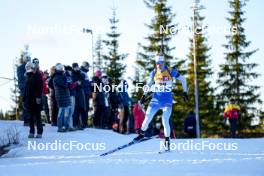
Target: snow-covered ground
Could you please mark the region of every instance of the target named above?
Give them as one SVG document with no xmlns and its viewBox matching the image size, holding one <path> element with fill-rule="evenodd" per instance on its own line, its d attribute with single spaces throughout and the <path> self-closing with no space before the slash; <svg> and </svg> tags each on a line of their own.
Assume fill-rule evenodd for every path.
<svg viewBox="0 0 264 176">
<path fill-rule="evenodd" d="M 232 176 L 264 176 L 264 139 L 198 139 L 193 140 L 181 139 L 171 140 L 174 149 L 171 153 L 159 154 L 160 146 L 160 139 L 153 139 L 129 147 L 125 149 L 104 157 L 98 155 L 128 142 L 136 135 L 120 135 L 109 130 L 87 129 L 83 131 L 79 131 L 66 133 L 56 133 L 57 128 L 46 125 L 44 129 L 43 139 L 27 139 L 28 131 L 28 127 L 23 127 L 21 121 L 0 121 L 0 136 L 3 136 L 5 129 L 16 126 L 21 134 L 21 143 L 16 146 L 12 146 L 10 151 L 0 159 L 0 176 L 60 176 L 144 176 L 185 176 L 211 176 L 225 175 Z M 60 144 L 77 144 L 80 146 L 86 146 L 87 150 L 79 150 L 74 146 L 71 151 L 60 149 L 54 150 L 50 145 L 54 147 L 56 142 Z M 37 151 L 27 147 L 33 146 L 35 140 L 39 147 Z M 46 150 L 42 150 L 44 145 L 49 145 Z M 218 149 L 210 150 L 218 145 Z M 204 144 L 204 150 L 200 149 Z M 65 146 L 65 149 L 70 149 Z"/>
</svg>

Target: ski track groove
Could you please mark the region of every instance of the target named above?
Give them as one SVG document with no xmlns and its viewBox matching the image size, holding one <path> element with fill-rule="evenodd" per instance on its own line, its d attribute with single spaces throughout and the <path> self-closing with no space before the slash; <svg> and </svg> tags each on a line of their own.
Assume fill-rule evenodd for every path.
<svg viewBox="0 0 264 176">
<path fill-rule="evenodd" d="M 174 165 L 181 164 L 203 164 L 212 163 L 235 162 L 254 160 L 260 160 L 264 161 L 264 157 L 260 156 L 253 157 L 239 158 L 238 159 L 232 158 L 224 158 L 202 159 L 138 159 L 130 158 L 132 159 L 112 158 L 102 159 L 98 156 L 95 156 L 91 155 L 93 156 L 88 156 L 78 157 L 81 159 L 77 160 L 79 159 L 71 160 L 75 157 L 57 157 L 57 161 L 53 161 L 54 157 L 45 158 L 41 158 L 44 160 L 48 160 L 50 159 L 52 161 L 37 161 L 39 162 L 34 161 L 25 163 L 26 162 L 16 164 L 12 164 L 12 163 L 8 164 L 0 165 L 1 168 L 5 167 L 24 166 L 22 167 L 33 166 L 41 165 L 56 164 L 99 164 L 97 163 L 106 164 L 135 164 L 133 165 L 154 164 Z M 19 158 L 23 160 L 24 159 L 41 159 L 39 158 L 26 157 L 22 158 Z M 92 158 L 94 157 L 99 157 L 96 159 L 84 159 L 87 158 Z"/>
</svg>

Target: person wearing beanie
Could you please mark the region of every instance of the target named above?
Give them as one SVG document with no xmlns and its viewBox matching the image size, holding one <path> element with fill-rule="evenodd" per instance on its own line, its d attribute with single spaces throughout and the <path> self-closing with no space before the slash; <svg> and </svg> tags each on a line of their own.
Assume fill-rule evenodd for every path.
<svg viewBox="0 0 264 176">
<path fill-rule="evenodd" d="M 57 104 L 59 108 L 57 119 L 58 132 L 65 132 L 69 130 L 70 130 L 70 122 L 71 106 L 71 102 L 70 95 L 69 86 L 66 80 L 66 77 L 64 73 L 64 67 L 61 63 L 57 63 L 55 66 L 55 74 L 53 79 L 53 83 L 55 91 L 55 96 Z"/>
<path fill-rule="evenodd" d="M 121 114 L 120 119 L 119 132 L 123 134 L 129 133 L 129 129 L 127 125 L 127 123 L 129 120 L 129 115 L 130 117 L 129 110 L 129 106 L 130 106 L 132 101 L 127 91 L 128 89 L 128 84 L 126 80 L 122 80 L 118 86 L 119 93 L 121 98 L 122 104 Z"/>
<path fill-rule="evenodd" d="M 56 72 L 55 67 L 56 66 L 52 66 L 50 69 L 50 77 L 48 81 L 48 85 L 50 94 L 50 103 L 51 119 L 51 125 L 53 126 L 57 126 L 57 120 L 58 112 L 58 108 L 55 96 L 55 91 L 53 83 L 54 76 Z"/>
<path fill-rule="evenodd" d="M 46 118 L 46 122 L 49 124 L 51 124 L 50 110 L 49 107 L 48 101 L 48 97 L 45 93 L 42 97 L 43 98 L 42 102 L 43 100 L 43 109 L 45 113 Z M 47 86 L 46 89 L 47 87 L 46 93 L 47 91 L 49 95 L 50 94 L 50 90 L 48 86 L 48 82 L 50 78 L 50 76 L 48 70 L 45 70 L 43 73 L 43 75 L 45 82 Z"/>
<path fill-rule="evenodd" d="M 102 74 L 103 73 L 99 70 L 98 69 L 95 73 L 95 77 L 101 78 Z"/>
<path fill-rule="evenodd" d="M 92 79 L 92 87 L 91 85 L 92 91 L 92 97 L 94 109 L 94 113 L 93 124 L 95 128 L 103 128 L 104 108 L 105 106 L 105 96 L 103 90 L 98 90 L 98 88 L 96 88 L 101 86 L 99 85 L 103 85 L 101 77 L 102 76 L 102 72 L 98 70 L 95 72 L 95 76 Z"/>
<path fill-rule="evenodd" d="M 82 64 L 81 68 L 81 72 L 85 75 L 85 78 L 83 87 L 85 95 L 86 105 L 86 109 L 85 116 L 82 117 L 85 119 L 82 119 L 83 123 L 83 128 L 86 128 L 88 125 L 88 118 L 89 104 L 89 100 L 91 96 L 91 82 L 90 82 L 88 74 L 90 66 L 88 62 L 86 61 L 85 60 Z"/>
<path fill-rule="evenodd" d="M 86 104 L 84 88 L 85 82 L 85 77 L 84 73 L 82 73 L 78 64 L 79 63 L 73 63 L 72 66 L 73 70 L 72 71 L 72 79 L 73 83 L 76 83 L 76 87 L 73 89 L 75 98 L 75 104 L 73 118 L 73 127 L 79 130 L 83 130 L 84 124 L 86 124 L 87 123 L 83 121 L 86 117 L 86 109 L 87 105 Z"/>
<path fill-rule="evenodd" d="M 26 77 L 24 93 L 23 101 L 26 110 L 29 115 L 29 123 L 30 129 L 28 137 L 33 138 L 35 134 L 35 124 L 37 127 L 37 133 L 36 138 L 40 138 L 42 137 L 43 129 L 41 121 L 41 115 L 42 103 L 41 99 L 42 95 L 43 83 L 42 79 L 39 74 L 35 72 L 34 68 L 34 64 L 30 62 L 28 62 L 25 66 L 26 73 Z"/>
<path fill-rule="evenodd" d="M 70 118 L 69 121 L 70 121 L 69 125 L 70 127 L 69 126 L 69 131 L 75 131 L 75 128 L 73 126 L 73 115 L 75 107 L 75 97 L 74 90 L 77 85 L 77 83 L 72 81 L 72 67 L 70 66 L 64 66 L 65 70 L 66 82 L 68 83 L 69 87 L 70 94 L 71 104 L 71 112 L 69 118 Z"/>
<path fill-rule="evenodd" d="M 49 113 L 47 109 L 48 107 L 47 108 L 48 101 L 47 94 L 49 94 L 49 90 L 45 77 L 43 72 L 40 68 L 39 63 L 40 63 L 38 58 L 34 58 L 32 61 L 32 62 L 34 65 L 35 72 L 38 73 L 41 77 L 43 82 L 42 97 L 43 105 L 44 105 L 46 106 L 42 107 L 42 111 L 44 108 L 45 112 L 44 110 L 46 118 L 46 119 L 50 119 Z"/>
<path fill-rule="evenodd" d="M 28 61 L 29 62 L 31 60 L 30 55 L 29 57 L 26 53 L 22 52 L 20 60 L 20 64 L 17 68 L 17 78 L 20 97 L 23 99 L 24 95 L 25 84 L 26 76 L 25 78 L 26 69 L 25 67 Z M 25 121 L 24 122 L 24 126 L 28 126 L 29 124 L 29 115 L 27 113 L 27 109 L 26 111 L 24 104 L 23 106 L 21 120 Z"/>
</svg>

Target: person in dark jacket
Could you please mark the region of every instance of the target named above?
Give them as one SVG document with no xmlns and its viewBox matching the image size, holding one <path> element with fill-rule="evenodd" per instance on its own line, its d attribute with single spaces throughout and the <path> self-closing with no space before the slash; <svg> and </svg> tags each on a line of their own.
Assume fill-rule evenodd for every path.
<svg viewBox="0 0 264 176">
<path fill-rule="evenodd" d="M 73 126 L 73 117 L 75 106 L 75 96 L 74 89 L 76 88 L 77 84 L 77 82 L 73 82 L 72 79 L 72 67 L 70 66 L 65 66 L 65 74 L 67 82 L 69 85 L 70 94 L 71 102 L 71 107 L 70 122 L 70 129 L 75 130 L 75 128 Z"/>
<path fill-rule="evenodd" d="M 43 129 L 41 121 L 41 116 L 42 100 L 42 96 L 43 82 L 39 74 L 34 69 L 34 65 L 30 62 L 28 62 L 25 67 L 26 69 L 26 79 L 25 86 L 24 95 L 23 99 L 26 110 L 30 117 L 30 131 L 28 136 L 29 138 L 33 138 L 35 134 L 35 123 L 37 127 L 37 134 L 36 138 L 40 138 L 42 137 Z"/>
<path fill-rule="evenodd" d="M 26 63 L 30 61 L 31 59 L 27 54 L 23 53 L 21 55 L 20 62 L 21 66 L 20 64 L 17 68 L 17 71 L 18 85 L 20 96 L 23 100 L 25 89 L 24 91 L 25 87 L 25 83 L 26 77 L 25 78 L 26 68 L 25 70 Z M 25 107 L 23 103 L 22 115 L 22 119 L 20 119 L 24 121 L 24 125 L 27 126 L 29 123 L 29 115 L 27 113 L 27 109 L 26 111 Z"/>
<path fill-rule="evenodd" d="M 34 63 L 34 69 L 36 70 L 36 74 L 37 72 L 40 76 L 43 82 L 42 96 L 46 96 L 49 92 L 49 91 L 46 81 L 43 71 L 40 69 L 39 64 L 39 60 L 38 58 L 34 58 L 32 61 L 33 65 Z"/>
<path fill-rule="evenodd" d="M 48 96 L 46 96 L 50 93 L 48 85 L 49 75 L 48 71 L 46 71 L 48 70 L 44 71 L 43 75 L 45 82 L 45 91 L 42 91 L 45 93 L 42 95 L 43 109 L 45 113 L 46 118 L 46 122 L 50 124 L 51 123 L 50 116 L 48 101 Z M 44 87 L 43 88 L 44 90 Z"/>
<path fill-rule="evenodd" d="M 84 61 L 82 64 L 81 68 L 81 72 L 85 75 L 84 85 L 83 86 L 85 95 L 86 105 L 86 110 L 85 115 L 83 120 L 82 118 L 83 124 L 83 128 L 86 128 L 88 125 L 88 120 L 89 104 L 89 99 L 91 95 L 91 83 L 88 76 L 89 68 L 90 66 L 88 62 Z"/>
<path fill-rule="evenodd" d="M 55 73 L 55 66 L 53 66 L 52 68 L 51 66 L 50 72 L 50 76 L 48 81 L 48 85 L 50 92 L 50 103 L 51 119 L 51 125 L 53 126 L 57 126 L 57 120 L 58 112 L 58 108 L 55 96 L 55 92 L 53 82 L 54 77 Z"/>
<path fill-rule="evenodd" d="M 107 129 L 111 129 L 112 125 L 112 117 L 110 117 L 111 113 L 111 107 L 110 98 L 111 86 L 109 81 L 109 77 L 105 75 L 103 75 L 101 80 L 102 80 L 103 85 L 105 88 L 104 90 L 103 88 L 104 98 L 104 106 L 103 110 L 104 108 L 103 114 L 104 114 L 102 118 L 102 128 Z M 108 87 L 110 88 L 107 88 Z"/>
<path fill-rule="evenodd" d="M 111 88 L 110 95 L 109 93 L 110 109 L 110 122 L 109 122 L 111 126 L 114 131 L 118 131 L 119 127 L 119 122 L 118 113 L 119 113 L 118 109 L 123 108 L 122 101 L 121 103 L 121 98 L 119 92 L 118 92 L 112 87 L 113 83 L 111 78 L 107 78 L 109 79 L 109 84 Z"/>
<path fill-rule="evenodd" d="M 102 128 L 103 126 L 103 121 L 102 123 L 104 116 L 104 111 L 105 101 L 104 94 L 103 90 L 100 90 L 100 85 L 103 86 L 102 79 L 101 81 L 102 72 L 98 70 L 98 71 L 95 72 L 95 75 L 92 80 L 92 96 L 94 108 L 94 112 L 93 123 L 95 128 Z"/>
<path fill-rule="evenodd" d="M 54 76 L 53 82 L 55 90 L 55 96 L 59 109 L 59 111 L 57 120 L 58 132 L 64 132 L 70 130 L 70 126 L 71 102 L 70 95 L 69 86 L 67 82 L 66 77 L 64 74 L 64 67 L 62 64 L 58 63 L 55 65 L 56 72 Z"/>
<path fill-rule="evenodd" d="M 74 113 L 73 124 L 76 129 L 83 130 L 84 123 L 86 123 L 82 121 L 86 118 L 86 104 L 84 88 L 85 76 L 80 70 L 78 63 L 73 63 L 72 66 L 73 69 L 72 74 L 72 81 L 77 83 L 76 87 L 74 88 L 75 100 L 75 108 Z"/>
<path fill-rule="evenodd" d="M 129 107 L 131 103 L 131 99 L 128 94 L 127 92 L 128 90 L 128 84 L 126 80 L 122 80 L 118 87 L 119 87 L 119 90 L 123 106 L 123 110 L 120 112 L 122 112 L 120 117 L 121 117 L 120 121 L 119 132 L 123 134 L 128 133 L 129 131 L 127 124 L 129 117 Z"/>
<path fill-rule="evenodd" d="M 192 110 L 188 115 L 184 122 L 184 131 L 188 136 L 190 138 L 196 138 L 197 134 L 196 136 L 196 121 L 195 114 Z"/>
</svg>

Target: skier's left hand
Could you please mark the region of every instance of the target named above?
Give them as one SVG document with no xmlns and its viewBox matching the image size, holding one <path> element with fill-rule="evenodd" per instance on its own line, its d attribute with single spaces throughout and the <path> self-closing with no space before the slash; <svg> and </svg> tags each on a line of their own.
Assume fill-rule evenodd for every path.
<svg viewBox="0 0 264 176">
<path fill-rule="evenodd" d="M 183 98 L 185 102 L 188 102 L 189 98 L 188 100 L 188 96 L 187 92 L 183 92 Z"/>
</svg>

